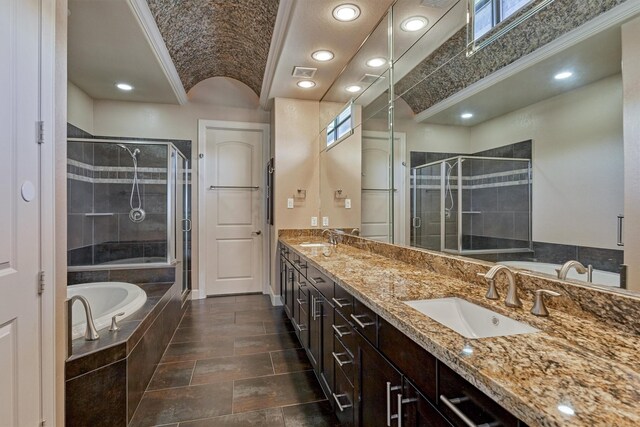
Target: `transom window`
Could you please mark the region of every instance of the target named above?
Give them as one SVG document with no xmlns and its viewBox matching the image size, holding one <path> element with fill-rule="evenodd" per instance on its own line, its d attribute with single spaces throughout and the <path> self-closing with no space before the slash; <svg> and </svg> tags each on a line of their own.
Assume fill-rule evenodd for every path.
<svg viewBox="0 0 640 427">
<path fill-rule="evenodd" d="M 474 19 L 473 23 L 474 35 L 474 39 L 481 37 L 501 22 L 505 20 L 532 1 L 533 0 L 474 0 Z"/>
<path fill-rule="evenodd" d="M 327 125 L 327 136 L 326 143 L 327 147 L 339 141 L 343 138 L 349 135 L 352 131 L 352 104 L 350 104 L 345 108 Z"/>
</svg>

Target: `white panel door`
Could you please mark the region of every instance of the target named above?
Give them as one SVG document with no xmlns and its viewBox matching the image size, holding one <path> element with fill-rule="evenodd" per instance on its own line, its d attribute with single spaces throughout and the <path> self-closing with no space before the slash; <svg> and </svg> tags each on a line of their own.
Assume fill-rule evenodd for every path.
<svg viewBox="0 0 640 427">
<path fill-rule="evenodd" d="M 41 362 L 38 283 L 40 245 L 39 230 L 39 148 L 36 142 L 36 124 L 39 119 L 39 102 L 40 2 L 36 0 L 0 0 L 0 154 L 0 269 L 0 426 L 38 426 L 41 418 L 41 387 L 40 378 Z"/>
<path fill-rule="evenodd" d="M 262 206 L 262 176 L 261 169 L 264 132 L 251 129 L 231 129 L 218 127 L 207 129 L 206 135 L 204 166 L 205 218 L 206 223 L 205 264 L 199 268 L 206 268 L 206 295 L 214 295 L 262 292 Z"/>
<path fill-rule="evenodd" d="M 388 132 L 363 131 L 362 142 L 362 191 L 361 236 L 371 239 L 390 243 L 390 196 L 391 192 L 390 173 L 390 154 Z M 404 214 L 405 210 L 404 202 L 405 184 L 404 147 L 404 134 L 396 134 L 394 152 L 395 171 L 394 178 L 394 243 L 404 244 L 405 238 L 404 226 L 405 222 Z"/>
</svg>

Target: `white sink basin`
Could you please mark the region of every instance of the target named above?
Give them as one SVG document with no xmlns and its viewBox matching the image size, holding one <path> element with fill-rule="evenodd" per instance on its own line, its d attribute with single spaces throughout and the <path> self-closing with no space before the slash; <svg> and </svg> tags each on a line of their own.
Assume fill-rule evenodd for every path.
<svg viewBox="0 0 640 427">
<path fill-rule="evenodd" d="M 539 330 L 528 325 L 497 313 L 459 298 L 451 297 L 449 298 L 407 301 L 405 303 L 438 322 L 467 338 L 475 339 L 540 332 Z"/>
<path fill-rule="evenodd" d="M 316 243 L 306 242 L 299 245 L 302 247 L 324 247 L 328 246 L 328 244 L 322 243 Z"/>
</svg>

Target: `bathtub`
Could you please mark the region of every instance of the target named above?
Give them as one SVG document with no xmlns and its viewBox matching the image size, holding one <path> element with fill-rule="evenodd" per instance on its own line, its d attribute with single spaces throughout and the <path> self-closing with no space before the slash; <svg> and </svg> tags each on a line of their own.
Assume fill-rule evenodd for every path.
<svg viewBox="0 0 640 427">
<path fill-rule="evenodd" d="M 87 298 L 91 307 L 96 329 L 99 330 L 110 326 L 112 316 L 124 311 L 124 316 L 119 316 L 118 321 L 126 318 L 143 306 L 148 298 L 145 291 L 133 284 L 122 282 L 96 282 L 69 286 L 67 288 L 67 297 L 70 298 L 76 295 L 81 295 Z M 83 336 L 86 328 L 85 314 L 81 302 L 75 301 L 72 310 L 72 340 Z"/>
<path fill-rule="evenodd" d="M 556 269 L 560 269 L 562 266 L 558 264 L 544 263 L 521 261 L 503 261 L 498 263 L 500 264 L 519 269 L 551 275 L 557 278 L 557 274 Z M 620 287 L 620 279 L 619 274 L 600 270 L 593 269 L 593 284 L 603 285 L 613 287 Z M 575 269 L 571 269 L 566 279 L 586 282 L 587 278 L 586 274 L 578 274 Z"/>
</svg>

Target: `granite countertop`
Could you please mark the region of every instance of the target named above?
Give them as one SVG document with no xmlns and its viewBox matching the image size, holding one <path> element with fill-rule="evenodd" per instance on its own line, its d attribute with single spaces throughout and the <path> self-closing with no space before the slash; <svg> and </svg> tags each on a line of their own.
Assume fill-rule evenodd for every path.
<svg viewBox="0 0 640 427">
<path fill-rule="evenodd" d="M 311 241 L 308 237 L 281 237 L 280 241 L 302 256 L 377 313 L 520 419 L 532 426 L 640 426 L 640 370 L 638 363 L 639 336 L 623 332 L 604 322 L 567 314 L 558 309 L 550 309 L 550 318 L 540 318 L 529 313 L 533 301 L 523 300 L 524 307 L 518 310 L 506 307 L 502 299 L 495 301 L 484 298 L 486 287 L 476 285 L 346 245 L 334 247 L 329 257 L 323 256 L 321 248 L 301 247 L 300 243 Z M 457 296 L 538 328 L 540 333 L 478 339 L 467 339 L 403 303 L 408 300 L 441 298 Z M 562 404 L 576 411 L 572 416 L 557 409 Z"/>
</svg>

